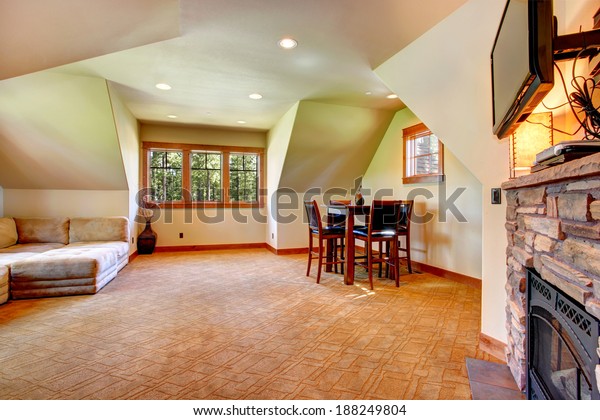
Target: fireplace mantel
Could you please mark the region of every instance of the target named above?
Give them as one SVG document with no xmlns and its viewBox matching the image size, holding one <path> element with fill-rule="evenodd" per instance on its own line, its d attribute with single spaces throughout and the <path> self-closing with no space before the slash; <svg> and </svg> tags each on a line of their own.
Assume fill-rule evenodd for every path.
<svg viewBox="0 0 600 420">
<path fill-rule="evenodd" d="M 504 182 L 502 188 L 506 194 L 506 227 L 508 244 L 506 257 L 507 265 L 507 283 L 506 326 L 508 335 L 507 350 L 507 362 L 518 384 L 524 389 L 526 381 L 525 333 L 526 323 L 526 268 L 533 268 L 547 281 L 581 304 L 588 313 L 600 320 L 600 153 L 598 153 Z M 596 381 L 600 386 L 600 364 L 596 368 Z M 600 342 L 598 352 L 600 358 Z"/>
<path fill-rule="evenodd" d="M 586 157 L 578 159 L 559 165 L 553 166 L 538 172 L 516 178 L 503 183 L 501 188 L 506 191 L 543 185 L 562 182 L 566 182 L 570 180 L 575 180 L 588 177 L 600 176 L 600 152 Z"/>
</svg>

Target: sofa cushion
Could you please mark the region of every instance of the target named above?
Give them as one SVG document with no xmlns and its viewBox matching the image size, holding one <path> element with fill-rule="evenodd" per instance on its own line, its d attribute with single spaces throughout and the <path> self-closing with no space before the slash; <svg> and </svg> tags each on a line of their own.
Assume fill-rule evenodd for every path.
<svg viewBox="0 0 600 420">
<path fill-rule="evenodd" d="M 51 250 L 61 248 L 66 246 L 61 243 L 28 243 L 26 244 L 18 244 L 5 248 L 0 249 L 0 255 L 5 254 L 31 253 L 42 253 Z"/>
<path fill-rule="evenodd" d="M 6 253 L 0 254 L 0 266 L 5 265 L 9 266 L 13 263 L 38 255 L 39 254 L 35 253 L 24 252 L 22 253 Z"/>
<path fill-rule="evenodd" d="M 129 243 L 129 226 L 128 219 L 124 217 L 96 217 L 92 218 L 72 218 L 70 222 L 69 235 L 69 243 L 80 242 L 113 241 L 121 241 Z"/>
<path fill-rule="evenodd" d="M 63 279 L 92 278 L 105 271 L 113 269 L 116 264 L 117 260 L 116 252 L 109 249 L 69 249 L 65 247 L 40 254 L 34 256 L 11 264 L 11 273 L 12 281 L 16 282 L 21 281 L 29 281 Z"/>
<path fill-rule="evenodd" d="M 22 244 L 31 243 L 58 243 L 67 244 L 69 240 L 69 218 L 14 218 L 18 234 L 18 243 Z"/>
<path fill-rule="evenodd" d="M 0 249 L 8 247 L 13 245 L 17 243 L 18 236 L 16 227 L 15 222 L 12 218 L 0 218 Z"/>
<path fill-rule="evenodd" d="M 71 243 L 64 247 L 68 249 L 73 249 L 77 248 L 82 249 L 109 249 L 115 252 L 119 260 L 123 258 L 128 256 L 129 250 L 129 245 L 127 242 L 119 241 L 100 241 L 96 242 L 79 242 Z"/>
</svg>

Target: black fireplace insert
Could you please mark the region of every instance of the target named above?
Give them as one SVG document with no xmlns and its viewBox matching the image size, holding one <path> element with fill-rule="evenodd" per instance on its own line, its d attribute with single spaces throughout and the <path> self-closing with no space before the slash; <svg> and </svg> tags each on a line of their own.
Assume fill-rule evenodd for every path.
<svg viewBox="0 0 600 420">
<path fill-rule="evenodd" d="M 590 400 L 600 399 L 597 381 L 595 375 L 595 368 L 600 362 L 597 351 L 599 343 L 600 321 L 588 313 L 583 306 L 540 277 L 536 270 L 528 270 L 527 277 L 528 288 L 527 311 L 527 395 L 529 399 Z"/>
</svg>

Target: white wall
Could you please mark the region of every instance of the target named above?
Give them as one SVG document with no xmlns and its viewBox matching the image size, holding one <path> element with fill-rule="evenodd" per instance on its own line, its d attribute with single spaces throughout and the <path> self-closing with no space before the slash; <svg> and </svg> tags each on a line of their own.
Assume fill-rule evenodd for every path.
<svg viewBox="0 0 600 420">
<path fill-rule="evenodd" d="M 506 248 L 505 219 L 505 203 L 498 205 L 490 205 L 490 190 L 509 178 L 507 140 L 499 140 L 492 134 L 492 123 L 490 53 L 506 0 L 471 0 L 466 4 L 378 68 L 376 72 L 412 111 L 421 120 L 444 141 L 447 148 L 482 184 L 481 201 L 482 215 L 482 305 L 481 328 L 482 333 L 502 341 L 506 341 L 505 316 L 506 294 L 504 288 L 506 280 L 505 252 Z M 597 2 L 589 0 L 555 0 L 555 11 L 561 23 L 562 16 L 567 10 L 570 18 L 579 14 L 573 11 L 580 8 L 590 9 L 585 22 L 590 22 L 597 7 Z"/>
<path fill-rule="evenodd" d="M 505 205 L 490 205 L 490 188 L 499 186 L 508 176 L 508 145 L 506 141 L 499 141 L 492 133 L 490 53 L 504 6 L 505 0 L 471 0 L 465 5 L 393 57 L 376 70 L 379 75 L 390 87 L 425 124 L 443 140 L 447 148 L 482 183 L 481 200 L 475 205 L 482 208 L 482 332 L 501 341 L 506 341 L 505 320 L 505 261 L 506 235 L 504 229 Z"/>
<path fill-rule="evenodd" d="M 380 199 L 386 197 L 398 199 L 406 199 L 415 194 L 415 216 L 425 217 L 428 213 L 434 217 L 425 223 L 414 223 L 411 227 L 411 256 L 413 260 L 454 272 L 481 279 L 482 212 L 481 207 L 481 183 L 461 164 L 450 150 L 445 150 L 444 161 L 446 180 L 443 184 L 420 184 L 402 185 L 403 171 L 403 129 L 421 122 L 410 110 L 404 109 L 396 114 L 373 159 L 363 179 L 363 192 L 370 191 L 366 199 L 368 203 L 379 192 L 387 191 Z M 440 194 L 448 198 L 461 188 L 465 189 L 454 202 L 458 211 L 458 215 L 440 209 Z"/>
<path fill-rule="evenodd" d="M 157 247 L 168 246 L 216 245 L 221 244 L 249 244 L 264 243 L 267 223 L 266 209 L 244 209 L 226 208 L 216 209 L 181 209 L 161 210 L 159 219 L 153 222 L 152 227 L 157 234 Z M 174 125 L 146 124 L 142 123 L 140 129 L 140 141 L 233 146 L 265 147 L 267 134 L 261 131 L 249 131 L 203 127 L 186 127 Z M 183 232 L 183 238 L 178 237 Z"/>
<path fill-rule="evenodd" d="M 160 214 L 160 219 L 152 224 L 152 228 L 157 234 L 157 246 L 184 246 L 230 244 L 263 244 L 265 240 L 265 234 L 266 218 L 264 209 L 253 208 L 237 209 L 212 209 L 183 209 L 163 210 Z M 183 238 L 179 238 L 179 233 L 183 233 Z"/>
<path fill-rule="evenodd" d="M 248 147 L 266 147 L 266 133 L 262 131 L 256 131 L 229 129 L 224 129 L 212 127 L 175 125 L 152 123 L 142 123 L 140 129 L 140 138 L 142 142 L 162 142 L 192 144 L 217 145 L 225 146 Z"/>
<path fill-rule="evenodd" d="M 123 102 L 117 93 L 112 83 L 107 81 L 107 86 L 113 112 L 114 122 L 116 130 L 128 187 L 128 216 L 130 228 L 130 254 L 134 253 L 137 248 L 135 239 L 141 226 L 136 222 L 137 206 L 137 195 L 140 185 L 140 156 L 139 125 L 136 119 Z"/>
<path fill-rule="evenodd" d="M 276 219 L 273 215 L 277 213 L 276 197 L 275 192 L 278 187 L 288 148 L 299 104 L 297 103 L 291 107 L 271 130 L 267 134 L 266 168 L 267 176 L 266 184 L 267 190 L 266 207 L 268 218 L 265 236 L 265 242 L 273 248 L 278 249 L 278 242 L 280 235 Z M 275 201 L 271 200 L 275 195 Z"/>
<path fill-rule="evenodd" d="M 125 190 L 127 186 L 106 82 L 103 78 L 70 75 L 48 70 L 11 79 L 0 81 L 0 184 L 5 188 L 20 189 Z"/>
<path fill-rule="evenodd" d="M 128 217 L 129 213 L 128 202 L 128 191 L 74 190 L 40 190 L 4 189 L 4 215 L 12 217 L 90 217 L 113 216 L 123 216 Z"/>
</svg>

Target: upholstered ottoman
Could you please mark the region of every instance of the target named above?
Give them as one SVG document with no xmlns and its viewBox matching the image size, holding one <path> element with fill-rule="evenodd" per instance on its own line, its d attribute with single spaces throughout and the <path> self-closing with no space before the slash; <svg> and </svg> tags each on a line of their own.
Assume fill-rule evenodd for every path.
<svg viewBox="0 0 600 420">
<path fill-rule="evenodd" d="M 9 270 L 7 266 L 0 265 L 0 304 L 4 303 L 8 300 L 9 294 Z"/>
<path fill-rule="evenodd" d="M 65 247 L 46 252 L 11 264 L 11 295 L 13 299 L 88 294 L 93 294 L 97 292 L 117 275 L 117 252 L 109 248 L 71 248 Z"/>
</svg>

